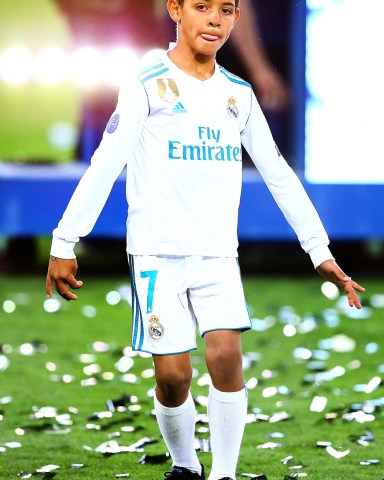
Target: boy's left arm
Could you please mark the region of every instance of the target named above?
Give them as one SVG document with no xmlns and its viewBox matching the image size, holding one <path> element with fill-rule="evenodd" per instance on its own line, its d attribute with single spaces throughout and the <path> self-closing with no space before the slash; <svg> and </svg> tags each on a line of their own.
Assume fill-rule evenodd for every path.
<svg viewBox="0 0 384 480">
<path fill-rule="evenodd" d="M 277 149 L 267 123 L 254 96 L 251 91 L 251 109 L 244 129 L 241 135 L 243 145 L 246 149 L 288 222 L 295 231 L 304 250 L 309 254 L 315 268 L 323 278 L 343 288 L 348 297 L 350 307 L 362 308 L 356 292 L 365 292 L 364 288 L 348 277 L 336 263 L 328 247 L 329 239 L 316 210 L 306 194 L 303 186 L 296 175 Z"/>
<path fill-rule="evenodd" d="M 330 259 L 323 262 L 319 265 L 316 269 L 321 276 L 325 279 L 343 288 L 348 298 L 349 305 L 352 307 L 354 306 L 359 309 L 362 307 L 359 299 L 357 295 L 356 291 L 363 293 L 365 290 L 363 287 L 354 281 L 353 281 L 351 277 L 347 276 L 334 260 Z"/>
</svg>

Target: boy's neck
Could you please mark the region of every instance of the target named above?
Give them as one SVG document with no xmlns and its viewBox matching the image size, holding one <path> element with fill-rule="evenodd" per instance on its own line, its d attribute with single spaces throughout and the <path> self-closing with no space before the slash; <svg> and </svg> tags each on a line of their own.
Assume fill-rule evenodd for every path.
<svg viewBox="0 0 384 480">
<path fill-rule="evenodd" d="M 178 43 L 174 49 L 169 52 L 168 56 L 177 67 L 187 74 L 201 80 L 206 80 L 213 76 L 215 69 L 215 56 L 195 55 L 191 52 L 184 52 L 184 50 Z"/>
</svg>

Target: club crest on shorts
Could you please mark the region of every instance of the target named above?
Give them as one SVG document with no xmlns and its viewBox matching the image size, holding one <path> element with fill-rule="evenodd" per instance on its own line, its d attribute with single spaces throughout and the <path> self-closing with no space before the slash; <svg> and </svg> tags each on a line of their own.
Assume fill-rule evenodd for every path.
<svg viewBox="0 0 384 480">
<path fill-rule="evenodd" d="M 234 97 L 230 97 L 228 100 L 227 111 L 228 115 L 233 116 L 231 117 L 237 118 L 239 114 L 239 111 L 237 106 L 236 105 L 236 100 Z"/>
<path fill-rule="evenodd" d="M 149 319 L 149 323 L 148 332 L 151 338 L 155 340 L 160 340 L 163 338 L 164 334 L 164 326 L 160 323 L 159 318 L 158 316 L 154 315 L 152 315 Z"/>
<path fill-rule="evenodd" d="M 168 103 L 173 104 L 178 100 L 179 96 L 179 91 L 176 83 L 173 79 L 169 78 L 162 78 L 157 80 L 158 92 L 161 99 Z"/>
</svg>

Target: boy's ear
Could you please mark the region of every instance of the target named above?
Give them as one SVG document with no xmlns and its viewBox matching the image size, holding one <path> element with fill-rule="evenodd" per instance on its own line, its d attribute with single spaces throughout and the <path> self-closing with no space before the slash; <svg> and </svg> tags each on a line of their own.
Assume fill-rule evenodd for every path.
<svg viewBox="0 0 384 480">
<path fill-rule="evenodd" d="M 235 12 L 235 16 L 231 29 L 231 33 L 234 28 L 236 24 L 240 17 L 240 10 L 238 7 Z"/>
<path fill-rule="evenodd" d="M 236 23 L 239 19 L 241 14 L 240 9 L 239 7 L 238 7 L 235 12 L 235 15 L 234 24 L 232 28 L 233 28 Z"/>
<path fill-rule="evenodd" d="M 180 19 L 180 11 L 181 7 L 178 1 L 176 0 L 167 0 L 167 7 L 169 14 L 173 21 L 176 21 L 174 22 L 178 23 Z"/>
</svg>

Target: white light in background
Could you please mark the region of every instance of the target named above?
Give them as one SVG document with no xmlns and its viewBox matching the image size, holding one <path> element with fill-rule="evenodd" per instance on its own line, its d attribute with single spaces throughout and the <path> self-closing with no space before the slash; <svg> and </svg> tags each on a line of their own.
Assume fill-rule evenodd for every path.
<svg viewBox="0 0 384 480">
<path fill-rule="evenodd" d="M 15 85 L 19 85 L 28 82 L 31 78 L 33 70 L 33 65 L 34 61 L 32 53 L 27 48 L 21 47 L 11 47 L 4 51 L 0 58 L 0 76 L 5 83 Z"/>
<path fill-rule="evenodd" d="M 339 296 L 339 290 L 337 286 L 332 283 L 327 281 L 328 282 L 324 282 L 321 286 L 321 291 L 328 299 L 333 300 L 337 299 Z"/>
<path fill-rule="evenodd" d="M 0 54 L 0 80 L 11 85 L 22 85 L 32 80 L 44 85 L 54 85 L 68 81 L 84 88 L 90 88 L 102 84 L 108 84 L 119 88 L 142 64 L 146 64 L 156 61 L 163 50 L 153 49 L 145 53 L 139 58 L 136 52 L 128 48 L 116 48 L 104 54 L 92 47 L 86 47 L 76 50 L 71 54 L 56 46 L 49 46 L 34 54 L 25 47 L 10 47 Z"/>
<path fill-rule="evenodd" d="M 75 148 L 76 143 L 78 136 L 78 130 L 75 126 L 68 122 L 64 121 L 59 121 L 52 124 L 49 128 L 47 134 L 48 139 L 51 145 L 57 150 L 62 151 Z"/>
<path fill-rule="evenodd" d="M 46 47 L 37 54 L 35 61 L 35 78 L 40 82 L 44 84 L 56 84 L 65 80 L 68 73 L 68 56 L 61 48 L 55 47 Z"/>
<path fill-rule="evenodd" d="M 384 183 L 384 155 L 381 143 L 382 133 L 382 113 L 384 109 L 384 71 L 383 64 L 384 32 L 382 25 L 382 19 L 384 15 L 384 2 L 380 0 L 365 0 L 364 6 L 360 0 L 307 0 L 308 15 L 307 20 L 307 40 L 306 73 L 308 96 L 306 103 L 306 178 L 312 183 Z"/>
<path fill-rule="evenodd" d="M 127 79 L 129 75 L 135 72 L 139 64 L 138 56 L 131 50 L 127 48 L 119 48 L 111 51 L 106 57 L 105 73 L 106 79 L 111 85 L 116 86 L 121 86 Z"/>
<path fill-rule="evenodd" d="M 104 60 L 102 54 L 96 49 L 89 47 L 84 47 L 74 52 L 71 58 L 70 65 L 70 77 L 73 82 L 80 86 L 89 87 L 96 85 L 102 81 L 104 65 Z"/>
<path fill-rule="evenodd" d="M 139 64 L 143 64 L 146 65 L 159 59 L 159 56 L 165 51 L 161 49 L 154 49 L 147 51 L 142 57 Z"/>
</svg>

